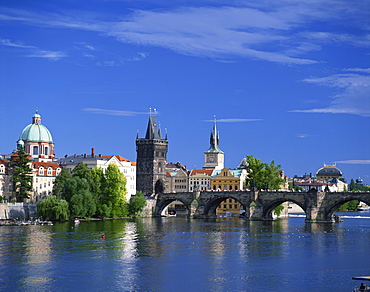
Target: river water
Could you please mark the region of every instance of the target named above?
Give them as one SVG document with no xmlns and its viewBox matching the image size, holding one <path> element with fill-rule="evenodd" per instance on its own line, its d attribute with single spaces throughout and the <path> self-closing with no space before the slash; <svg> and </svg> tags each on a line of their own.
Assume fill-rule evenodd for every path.
<svg viewBox="0 0 370 292">
<path fill-rule="evenodd" d="M 56 223 L 52 226 L 0 226 L 0 291 L 7 291 L 351 291 L 357 283 L 351 280 L 352 276 L 370 275 L 370 212 L 341 213 L 344 222 L 332 224 L 306 224 L 302 215 L 271 222 L 248 221 L 237 218 L 219 218 L 211 220 L 205 220 L 181 218 L 147 218 L 132 220 L 111 220 L 82 222 L 76 226 L 73 222 Z"/>
</svg>

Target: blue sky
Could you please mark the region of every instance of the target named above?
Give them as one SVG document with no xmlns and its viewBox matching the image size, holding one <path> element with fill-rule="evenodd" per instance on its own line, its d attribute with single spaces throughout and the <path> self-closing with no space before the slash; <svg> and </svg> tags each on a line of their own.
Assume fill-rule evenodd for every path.
<svg viewBox="0 0 370 292">
<path fill-rule="evenodd" d="M 179 161 L 190 169 L 202 167 L 215 115 L 220 133 L 220 147 L 225 153 L 225 167 L 235 168 L 245 155 L 252 155 L 267 163 L 273 160 L 282 166 L 287 176 L 314 173 L 325 164 L 336 163 L 348 180 L 360 177 L 370 185 L 370 1 L 313 0 L 251 1 L 166 1 L 162 0 L 144 1 L 107 0 L 71 1 L 1 1 L 0 7 L 0 112 L 2 123 L 0 135 L 0 154 L 11 153 L 23 128 L 29 124 L 35 111 L 39 110 L 43 123 L 52 132 L 57 157 L 75 154 L 90 153 L 93 147 L 97 154 L 117 154 L 136 161 L 135 137 L 138 131 L 140 137 L 144 137 L 150 108 L 155 109 L 163 132 L 167 131 L 169 139 L 168 161 Z"/>
</svg>

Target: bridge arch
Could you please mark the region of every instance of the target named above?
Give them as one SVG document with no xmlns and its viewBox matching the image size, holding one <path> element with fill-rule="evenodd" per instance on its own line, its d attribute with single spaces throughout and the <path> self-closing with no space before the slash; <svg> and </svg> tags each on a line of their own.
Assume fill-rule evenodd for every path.
<svg viewBox="0 0 370 292">
<path fill-rule="evenodd" d="M 305 206 L 300 202 L 298 200 L 283 198 L 279 198 L 277 199 L 272 201 L 264 204 L 264 206 L 262 216 L 265 219 L 269 220 L 273 220 L 273 212 L 275 209 L 277 207 L 282 204 L 286 202 L 291 202 L 297 204 L 305 213 L 306 214 Z"/>
<path fill-rule="evenodd" d="M 217 216 L 216 211 L 218 206 L 224 201 L 228 199 L 233 199 L 240 204 L 245 211 L 247 207 L 248 206 L 236 196 L 232 195 L 233 194 L 228 195 L 223 192 L 221 196 L 210 199 L 208 201 L 204 210 L 204 215 L 208 217 L 215 217 Z"/>
<path fill-rule="evenodd" d="M 166 207 L 167 207 L 173 202 L 178 201 L 182 203 L 186 208 L 188 212 L 189 216 L 191 213 L 191 207 L 184 201 L 180 199 L 182 198 L 172 198 L 170 199 L 163 200 L 161 201 L 157 201 L 155 213 L 156 216 L 162 216 L 162 214 Z"/>
<path fill-rule="evenodd" d="M 332 205 L 327 208 L 327 213 L 325 214 L 327 219 L 330 219 L 334 217 L 334 213 L 337 212 L 340 206 L 350 201 L 352 201 L 354 200 L 363 202 L 369 206 L 370 206 L 370 199 L 367 198 L 360 195 L 356 195 L 356 193 L 353 193 L 353 195 L 349 197 L 346 197 L 341 200 L 339 200 Z"/>
</svg>

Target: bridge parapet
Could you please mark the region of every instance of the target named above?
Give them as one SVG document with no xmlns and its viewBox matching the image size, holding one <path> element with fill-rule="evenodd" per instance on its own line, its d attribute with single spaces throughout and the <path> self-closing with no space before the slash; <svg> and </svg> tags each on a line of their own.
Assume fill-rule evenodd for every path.
<svg viewBox="0 0 370 292">
<path fill-rule="evenodd" d="M 288 201 L 293 202 L 300 206 L 306 214 L 306 222 L 332 222 L 335 220 L 333 215 L 343 203 L 353 200 L 358 200 L 370 205 L 370 193 L 363 193 L 343 192 L 339 193 L 321 192 L 313 189 L 308 192 L 272 191 L 214 191 L 194 192 L 170 193 L 158 194 L 155 211 L 153 215 L 160 215 L 164 208 L 174 201 L 180 201 L 187 207 L 189 216 L 194 214 L 194 217 L 207 218 L 216 216 L 216 210 L 220 203 L 228 198 L 233 198 L 241 204 L 246 213 L 246 218 L 250 220 L 271 220 L 273 210 L 279 205 Z M 191 214 L 191 203 L 195 200 L 199 203 L 195 213 Z"/>
</svg>

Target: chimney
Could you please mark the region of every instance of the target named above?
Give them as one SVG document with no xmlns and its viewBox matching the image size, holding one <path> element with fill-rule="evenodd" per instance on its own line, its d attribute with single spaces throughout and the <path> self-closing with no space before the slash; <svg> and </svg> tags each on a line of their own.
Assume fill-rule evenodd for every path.
<svg viewBox="0 0 370 292">
<path fill-rule="evenodd" d="M 91 157 L 95 157 L 95 150 L 93 147 L 91 150 Z"/>
</svg>

